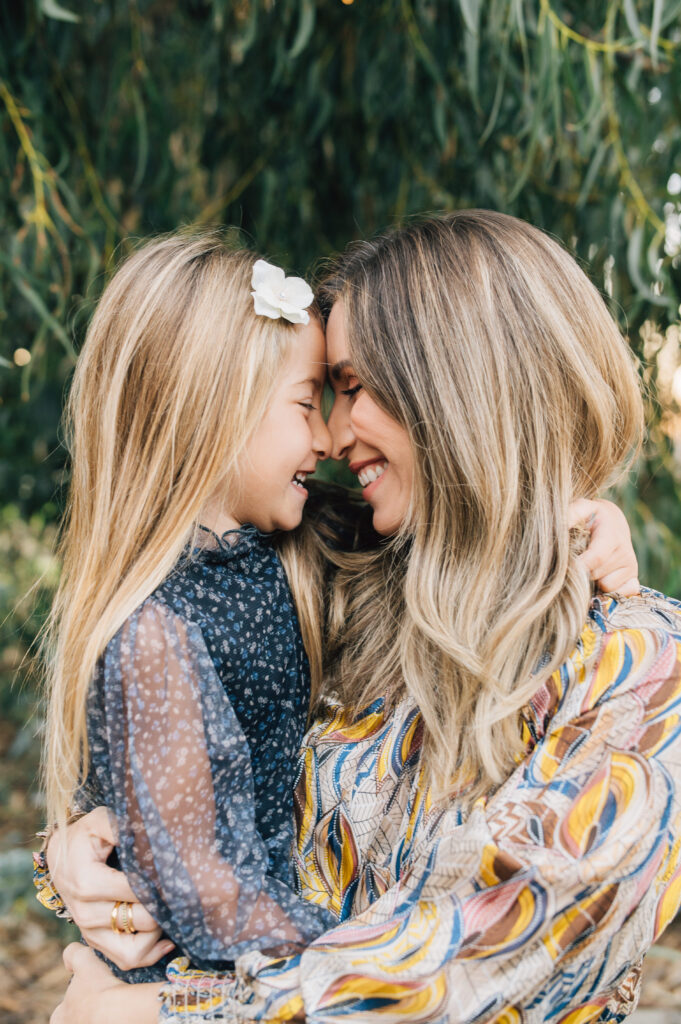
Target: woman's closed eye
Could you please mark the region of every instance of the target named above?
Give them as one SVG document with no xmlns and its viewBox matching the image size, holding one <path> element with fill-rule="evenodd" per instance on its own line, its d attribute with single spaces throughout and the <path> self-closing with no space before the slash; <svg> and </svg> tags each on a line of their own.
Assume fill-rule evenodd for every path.
<svg viewBox="0 0 681 1024">
<path fill-rule="evenodd" d="M 362 385 L 358 383 L 358 384 L 352 387 L 345 389 L 341 390 L 341 394 L 342 394 L 350 398 L 354 397 L 362 388 Z"/>
</svg>

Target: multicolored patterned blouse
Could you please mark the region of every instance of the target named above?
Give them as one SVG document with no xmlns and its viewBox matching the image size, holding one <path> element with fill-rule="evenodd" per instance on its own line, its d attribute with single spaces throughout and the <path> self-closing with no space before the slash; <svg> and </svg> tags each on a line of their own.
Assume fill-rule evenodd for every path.
<svg viewBox="0 0 681 1024">
<path fill-rule="evenodd" d="M 422 723 L 417 707 L 407 698 L 389 715 L 378 701 L 353 723 L 340 711 L 311 730 L 301 751 L 297 791 L 298 831 L 295 861 L 302 896 L 337 915 L 341 922 L 297 955 L 275 958 L 254 950 L 237 959 L 236 974 L 218 975 L 191 970 L 183 959 L 172 963 L 162 998 L 161 1019 L 176 1022 L 210 1021 L 410 1022 L 526 1024 L 622 1021 L 635 1008 L 641 959 L 681 904 L 681 605 L 649 591 L 640 598 L 595 600 L 585 628 L 571 657 L 539 690 L 522 717 L 528 751 L 506 783 L 465 815 L 455 801 L 444 808 L 431 803 L 420 765 Z"/>
</svg>

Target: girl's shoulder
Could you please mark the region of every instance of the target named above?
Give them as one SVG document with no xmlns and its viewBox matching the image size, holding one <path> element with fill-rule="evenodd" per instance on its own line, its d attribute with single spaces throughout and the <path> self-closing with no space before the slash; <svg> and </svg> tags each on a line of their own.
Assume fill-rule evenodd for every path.
<svg viewBox="0 0 681 1024">
<path fill-rule="evenodd" d="M 241 606 L 252 606 L 256 603 L 267 603 L 272 589 L 281 589 L 286 577 L 271 536 L 250 526 L 219 535 L 202 527 L 194 544 L 187 547 L 173 570 L 156 589 L 150 597 L 167 605 L 180 615 L 204 622 L 229 618 L 228 609 L 236 613 Z"/>
<path fill-rule="evenodd" d="M 158 651 L 161 647 L 173 642 L 178 636 L 185 637 L 188 627 L 197 624 L 191 603 L 180 595 L 173 601 L 167 601 L 160 586 L 133 610 L 108 643 L 104 652 L 104 661 L 109 661 L 112 655 L 116 658 L 144 647 Z"/>
</svg>

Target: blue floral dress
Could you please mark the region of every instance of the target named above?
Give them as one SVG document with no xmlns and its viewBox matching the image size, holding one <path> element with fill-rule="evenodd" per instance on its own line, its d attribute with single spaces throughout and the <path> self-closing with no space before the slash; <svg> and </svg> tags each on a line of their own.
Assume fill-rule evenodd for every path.
<svg viewBox="0 0 681 1024">
<path fill-rule="evenodd" d="M 230 962 L 247 949 L 292 950 L 306 946 L 334 921 L 327 911 L 299 900 L 293 889 L 291 853 L 296 758 L 305 729 L 310 696 L 309 668 L 289 587 L 270 535 L 249 526 L 220 538 L 206 530 L 207 546 L 195 549 L 132 614 L 109 643 L 99 663 L 88 704 L 89 775 L 77 802 L 83 812 L 104 804 L 114 813 L 118 832 L 117 856 L 136 895 L 172 940 L 195 964 L 213 968 Z M 165 976 L 161 965 L 124 974 L 127 981 L 151 980 Z"/>
</svg>

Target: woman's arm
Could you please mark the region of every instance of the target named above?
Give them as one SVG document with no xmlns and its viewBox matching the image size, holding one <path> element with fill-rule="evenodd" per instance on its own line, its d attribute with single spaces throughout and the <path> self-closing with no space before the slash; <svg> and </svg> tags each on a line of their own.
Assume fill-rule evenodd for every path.
<svg viewBox="0 0 681 1024">
<path fill-rule="evenodd" d="M 115 899 L 134 902 L 135 898 L 124 876 L 104 864 L 115 842 L 106 808 L 99 808 L 68 827 L 65 835 L 54 833 L 47 848 L 47 857 L 53 882 L 87 941 L 119 963 L 122 945 L 132 952 L 131 940 L 124 936 L 120 937 L 111 932 L 109 923 L 111 907 Z M 625 596 L 632 596 L 640 591 L 637 563 L 626 518 L 613 502 L 581 499 L 572 504 L 570 510 L 570 526 L 584 525 L 591 533 L 591 542 L 581 558 L 602 590 L 618 592 Z M 135 910 L 135 923 L 140 932 L 151 933 L 156 926 L 151 917 L 141 908 Z M 67 842 L 69 854 L 65 855 Z"/>
<path fill-rule="evenodd" d="M 638 578 L 638 564 L 632 544 L 629 526 L 625 516 L 618 506 L 607 500 L 597 500 L 579 499 L 571 504 L 569 511 L 571 528 L 581 525 L 590 531 L 589 545 L 580 558 L 601 592 L 618 594 L 624 597 L 631 597 L 640 593 L 640 584 Z"/>
<path fill-rule="evenodd" d="M 641 957 L 676 912 L 681 901 L 681 614 L 670 603 L 658 602 L 659 628 L 651 627 L 649 609 L 637 620 L 636 604 L 623 609 L 626 628 L 609 628 L 607 608 L 597 614 L 570 661 L 539 691 L 526 717 L 531 740 L 527 757 L 491 799 L 478 802 L 463 825 L 456 814 L 436 822 L 397 883 L 363 913 L 320 937 L 300 956 L 273 959 L 255 951 L 237 962 L 238 980 L 177 969 L 165 987 L 162 1019 L 178 1024 L 201 1021 L 321 1021 L 342 1024 L 388 1020 L 411 1024 L 448 1020 L 466 1024 L 518 1019 L 564 1021 L 623 1018 L 634 1008 Z M 141 1024 L 154 1020 L 148 992 L 131 985 L 128 992 L 107 993 L 97 1024 L 114 1024 L 124 1011 Z M 307 788 L 319 785 L 315 750 L 309 750 Z M 349 824 L 362 807 L 346 803 L 342 809 Z M 82 991 L 78 973 L 66 1005 Z M 68 1024 L 86 1024 L 75 1005 Z M 398 721 L 390 734 L 401 744 L 403 732 Z M 381 760 L 390 763 L 394 752 L 385 748 Z M 319 808 L 319 821 L 328 817 L 329 808 Z"/>
<path fill-rule="evenodd" d="M 106 862 L 117 842 L 109 813 L 105 807 L 99 807 L 70 824 L 66 829 L 53 831 L 46 845 L 45 856 L 49 872 L 49 901 L 40 895 L 41 902 L 55 909 L 55 900 L 61 902 L 68 915 L 76 921 L 83 937 L 90 946 L 101 951 L 123 971 L 152 965 L 175 948 L 173 943 L 162 937 L 161 930 L 146 909 L 137 900 L 123 872 L 110 867 Z M 116 901 L 131 903 L 135 935 L 114 932 L 111 927 L 111 912 Z M 40 887 L 40 879 L 35 882 Z"/>
<path fill-rule="evenodd" d="M 216 979 L 210 1019 L 276 1021 L 304 1019 L 345 1022 L 373 1020 L 491 1022 L 505 1012 L 509 1019 L 574 1020 L 570 1013 L 628 1014 L 634 1008 L 640 959 L 676 912 L 681 900 L 681 616 L 673 604 L 660 601 L 652 613 L 649 600 L 623 606 L 619 628 L 610 628 L 607 608 L 597 614 L 569 662 L 539 692 L 528 717 L 532 746 L 524 761 L 490 800 L 478 802 L 464 824 L 452 811 L 422 843 L 396 885 L 359 915 L 320 937 L 300 956 L 275 961 L 259 953 L 247 954 L 236 963 L 242 990 L 227 977 L 221 994 Z M 183 1006 L 199 995 L 206 979 L 189 971 L 174 977 L 166 991 L 166 1016 L 176 1024 L 188 1019 Z M 307 786 L 317 785 L 313 758 L 309 758 L 312 774 Z M 351 821 L 354 807 L 343 804 L 344 816 Z M 391 762 L 391 750 L 384 750 L 382 760 Z"/>
<path fill-rule="evenodd" d="M 73 976 L 62 1001 L 51 1015 L 50 1024 L 106 1024 L 110 1021 L 124 1021 L 130 1024 L 156 1024 L 159 1013 L 159 996 L 161 985 L 156 983 L 129 985 L 119 981 L 92 950 L 79 943 L 71 943 L 64 952 L 64 964 Z"/>
</svg>

